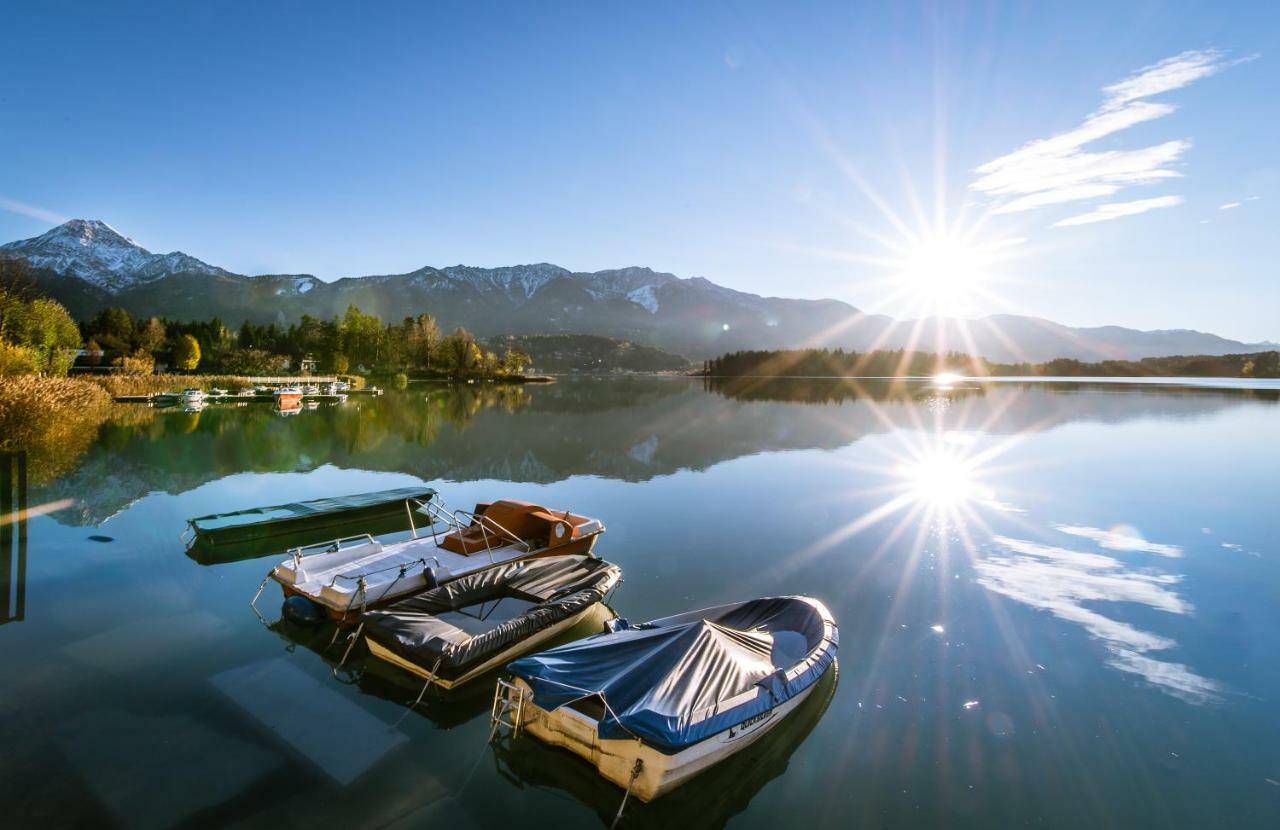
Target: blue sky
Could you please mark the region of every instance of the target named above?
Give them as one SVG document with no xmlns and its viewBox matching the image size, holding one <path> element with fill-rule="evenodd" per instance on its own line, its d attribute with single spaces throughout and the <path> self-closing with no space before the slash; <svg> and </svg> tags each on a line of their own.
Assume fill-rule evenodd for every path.
<svg viewBox="0 0 1280 830">
<path fill-rule="evenodd" d="M 898 278 L 902 270 L 959 254 L 982 272 L 973 289 L 947 295 L 946 311 L 1031 313 L 1071 324 L 1199 328 L 1242 339 L 1280 339 L 1278 107 L 1280 4 L 1264 3 L 686 4 L 357 4 L 212 2 L 201 4 L 31 4 L 9 10 L 0 37 L 0 241 L 35 236 L 63 217 L 100 218 L 157 252 L 179 249 L 237 272 L 308 272 L 327 278 L 463 263 L 488 266 L 547 260 L 579 271 L 640 264 L 761 294 L 841 298 L 861 308 L 907 316 L 936 308 Z"/>
</svg>

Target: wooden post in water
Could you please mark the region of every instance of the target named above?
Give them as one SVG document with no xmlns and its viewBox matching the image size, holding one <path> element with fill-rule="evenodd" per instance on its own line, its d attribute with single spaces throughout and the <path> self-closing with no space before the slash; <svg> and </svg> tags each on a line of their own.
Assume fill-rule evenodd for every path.
<svg viewBox="0 0 1280 830">
<path fill-rule="evenodd" d="M 13 480 L 12 482 L 13 456 L 8 453 L 0 453 L 0 624 L 8 622 L 12 619 L 10 602 L 12 590 L 12 576 L 13 564 L 12 557 L 14 517 L 12 513 L 13 500 L 12 496 Z"/>
<path fill-rule="evenodd" d="M 15 605 L 12 620 L 21 621 L 25 618 L 25 589 L 27 550 L 28 495 L 27 488 L 27 450 L 20 450 L 17 455 L 17 506 L 18 510 L 16 591 L 14 601 Z"/>
</svg>

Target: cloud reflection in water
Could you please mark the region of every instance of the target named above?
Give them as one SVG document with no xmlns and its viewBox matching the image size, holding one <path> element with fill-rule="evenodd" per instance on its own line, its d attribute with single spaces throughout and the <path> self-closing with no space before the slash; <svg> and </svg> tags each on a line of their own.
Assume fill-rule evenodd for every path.
<svg viewBox="0 0 1280 830">
<path fill-rule="evenodd" d="M 1183 664 L 1158 659 L 1151 654 L 1176 647 L 1174 640 L 1113 619 L 1085 604 L 1112 602 L 1138 603 L 1162 612 L 1181 615 L 1190 613 L 1194 608 L 1174 590 L 1182 576 L 1172 574 L 1130 570 L 1123 561 L 1100 553 L 1084 552 L 998 535 L 992 541 L 1002 549 L 974 562 L 979 582 L 986 588 L 1080 626 L 1103 643 L 1111 654 L 1109 664 L 1122 671 L 1136 674 L 1170 694 L 1191 703 L 1206 703 L 1218 699 L 1222 690 L 1220 684 L 1199 675 Z M 1173 546 L 1123 547 L 1106 544 L 1116 540 L 1107 531 L 1071 526 L 1057 526 L 1060 531 L 1098 541 L 1105 548 L 1142 550 L 1169 556 L 1181 551 Z M 1133 540 L 1141 537 L 1120 535 L 1120 540 Z"/>
</svg>

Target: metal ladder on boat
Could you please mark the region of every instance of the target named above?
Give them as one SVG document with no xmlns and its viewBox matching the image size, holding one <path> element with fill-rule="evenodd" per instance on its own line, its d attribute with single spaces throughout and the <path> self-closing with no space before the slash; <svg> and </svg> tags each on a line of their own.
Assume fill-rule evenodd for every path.
<svg viewBox="0 0 1280 830">
<path fill-rule="evenodd" d="M 496 684 L 490 719 L 491 725 L 490 742 L 503 726 L 508 730 L 511 737 L 518 735 L 522 722 L 524 698 L 524 688 L 516 684 L 499 678 Z"/>
</svg>

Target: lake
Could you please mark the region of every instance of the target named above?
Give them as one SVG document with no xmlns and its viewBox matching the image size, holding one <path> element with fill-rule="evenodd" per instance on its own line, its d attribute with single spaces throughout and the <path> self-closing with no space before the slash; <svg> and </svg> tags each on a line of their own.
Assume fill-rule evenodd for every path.
<svg viewBox="0 0 1280 830">
<path fill-rule="evenodd" d="M 188 516 L 428 482 L 455 508 L 509 496 L 602 518 L 609 528 L 595 551 L 625 569 L 612 607 L 632 622 L 755 596 L 808 593 L 825 601 L 840 624 L 839 668 L 797 714 L 745 756 L 648 805 L 629 804 L 620 827 L 1280 827 L 1280 384 L 961 383 L 949 388 L 913 383 L 616 378 L 513 387 L 425 385 L 281 418 L 265 405 L 212 406 L 193 414 L 124 406 L 83 448 L 32 467 L 25 549 L 10 532 L 0 555 L 5 594 L 0 632 L 0 800 L 8 826 L 227 827 L 600 826 L 611 822 L 623 794 L 578 759 L 524 737 L 487 744 L 492 683 L 407 711 L 419 683 L 357 661 L 334 676 L 342 644 L 279 622 L 279 589 L 268 585 L 255 615 L 248 602 L 278 556 L 199 564 L 178 540 Z"/>
</svg>

